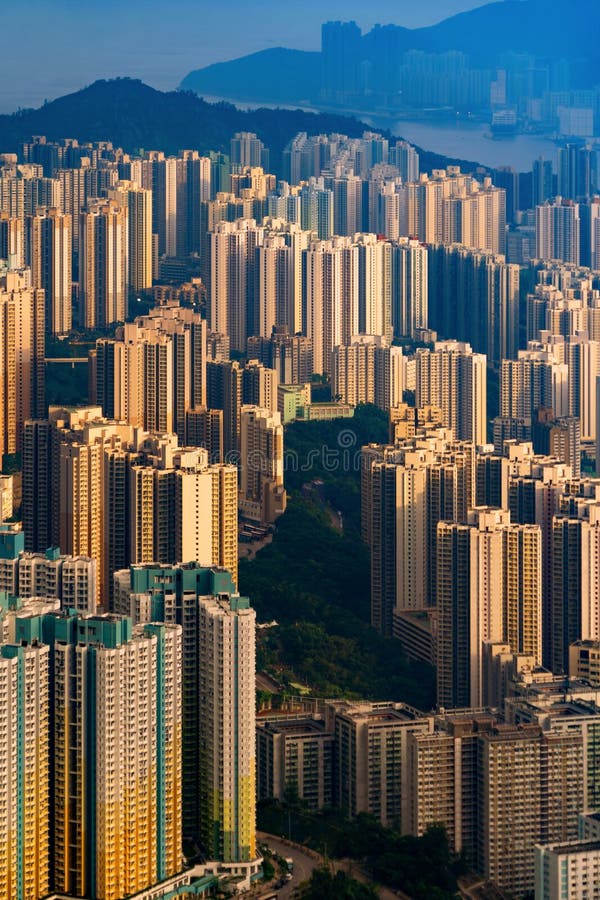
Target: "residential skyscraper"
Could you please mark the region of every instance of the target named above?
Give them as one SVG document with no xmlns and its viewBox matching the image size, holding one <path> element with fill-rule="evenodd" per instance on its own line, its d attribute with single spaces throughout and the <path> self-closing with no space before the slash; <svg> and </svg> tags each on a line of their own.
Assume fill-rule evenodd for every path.
<svg viewBox="0 0 600 900">
<path fill-rule="evenodd" d="M 574 478 L 579 478 L 581 473 L 581 423 L 579 417 L 571 416 L 556 418 L 552 410 L 542 408 L 537 409 L 537 416 L 532 425 L 532 439 L 535 453 L 554 457 L 567 465 L 571 470 Z"/>
<path fill-rule="evenodd" d="M 388 635 L 394 633 L 395 613 L 406 609 L 422 610 L 435 605 L 437 578 L 437 527 L 439 520 L 466 522 L 468 509 L 474 504 L 475 469 L 474 448 L 471 443 L 453 441 L 451 432 L 440 427 L 422 425 L 414 428 L 406 440 L 400 439 L 396 446 L 370 445 L 362 449 L 361 483 L 362 533 L 371 550 L 371 620 L 374 627 Z"/>
<path fill-rule="evenodd" d="M 503 256 L 471 249 L 458 245 L 436 244 L 427 248 L 430 304 L 427 324 L 441 335 L 455 335 L 458 339 L 469 342 L 476 352 L 485 353 L 490 363 L 498 367 L 504 359 L 515 359 L 520 345 L 520 320 L 519 311 L 520 271 L 517 265 L 507 264 Z"/>
<path fill-rule="evenodd" d="M 558 148 L 557 155 L 557 194 L 571 200 L 584 200 L 592 194 L 594 181 L 593 150 L 583 145 L 571 143 Z"/>
<path fill-rule="evenodd" d="M 481 185 L 476 181 L 471 181 L 466 197 L 459 192 L 443 200 L 443 242 L 448 244 L 457 243 L 469 247 L 499 254 L 504 254 L 506 247 L 506 191 L 493 186 L 490 178 L 484 178 Z"/>
<path fill-rule="evenodd" d="M 0 560 L 0 589 L 15 597 L 26 599 L 33 597 L 39 597 L 59 599 L 62 608 L 74 609 L 82 613 L 95 613 L 97 608 L 96 579 L 97 561 L 89 557 L 75 557 L 61 554 L 58 548 L 50 547 L 43 553 L 24 552 L 25 536 L 22 531 L 14 532 L 11 525 L 0 526 L 0 539 L 4 544 L 2 556 Z"/>
<path fill-rule="evenodd" d="M 59 336 L 67 334 L 72 328 L 72 223 L 69 215 L 60 213 L 55 207 L 47 209 L 39 207 L 35 215 L 28 217 L 26 221 L 28 260 L 32 275 L 32 284 L 35 288 L 44 290 L 45 298 L 45 329 L 48 334 Z"/>
<path fill-rule="evenodd" d="M 51 798 L 50 791 L 51 776 L 50 765 L 51 744 L 50 699 L 50 663 L 48 646 L 35 642 L 27 646 L 20 644 L 0 644 L 0 738 L 6 770 L 0 786 L 0 892 L 3 897 L 21 900 L 38 900 L 49 893 L 51 884 L 50 817 Z"/>
<path fill-rule="evenodd" d="M 102 339 L 97 341 L 95 362 L 96 401 L 100 403 L 105 415 L 154 432 L 163 433 L 174 431 L 184 442 L 186 411 L 206 404 L 206 383 L 207 331 L 206 324 L 199 313 L 174 303 L 154 307 L 147 316 L 140 317 L 117 330 L 116 340 Z"/>
<path fill-rule="evenodd" d="M 580 226 L 579 205 L 573 201 L 557 196 L 552 202 L 548 201 L 541 205 L 536 207 L 536 258 L 543 260 L 559 260 L 566 263 L 579 264 L 580 256 Z"/>
<path fill-rule="evenodd" d="M 240 445 L 240 414 L 243 392 L 243 376 L 244 370 L 238 361 L 207 362 L 207 402 L 210 409 L 223 410 L 223 427 L 225 460 L 231 462 L 235 460 L 239 461 Z"/>
<path fill-rule="evenodd" d="M 89 329 L 102 327 L 125 320 L 127 304 L 128 262 L 128 211 L 113 200 L 97 202 L 81 215 L 81 230 L 79 270 L 80 291 L 79 326 Z"/>
<path fill-rule="evenodd" d="M 201 247 L 201 203 L 211 200 L 211 172 L 212 166 L 210 158 L 201 156 L 196 150 L 181 150 L 176 161 L 176 248 L 178 257 L 184 258 L 192 254 L 199 254 Z"/>
<path fill-rule="evenodd" d="M 60 209 L 63 214 L 71 216 L 73 235 L 74 277 L 82 272 L 77 264 L 80 252 L 81 213 L 85 208 L 87 202 L 95 196 L 91 186 L 89 168 L 85 167 L 78 168 L 60 169 L 55 172 L 60 183 L 61 203 Z"/>
<path fill-rule="evenodd" d="M 600 342 L 588 339 L 587 334 L 581 333 L 572 336 L 566 346 L 565 361 L 568 365 L 569 377 L 569 415 L 576 417 L 580 420 L 581 439 L 585 441 L 595 441 L 597 434 L 596 407 L 596 379 L 600 372 Z"/>
<path fill-rule="evenodd" d="M 245 703 L 254 683 L 254 612 L 242 613 L 238 629 L 235 612 L 227 621 L 232 627 L 225 630 L 225 642 L 221 643 L 219 623 L 214 629 L 203 613 L 203 602 L 213 600 L 218 605 L 231 600 L 232 609 L 239 598 L 230 573 L 226 569 L 201 567 L 196 562 L 172 566 L 152 564 L 134 566 L 115 573 L 113 606 L 120 614 L 131 616 L 135 622 L 162 621 L 180 624 L 183 631 L 182 726 L 183 833 L 197 840 L 207 838 L 205 850 L 209 855 L 218 852 L 223 859 L 224 848 L 217 849 L 219 842 L 212 824 L 217 822 L 220 830 L 225 816 L 235 815 L 233 808 L 227 809 L 221 801 L 224 790 L 237 792 L 234 801 L 236 808 L 243 814 L 240 790 L 246 791 L 247 782 L 230 778 L 234 767 L 242 761 L 239 774 L 253 764 L 253 748 L 247 744 L 244 727 L 238 731 L 240 721 L 251 720 L 254 727 L 254 705 Z M 228 743 L 227 757 L 221 748 L 234 732 L 244 739 L 236 743 L 236 755 Z M 225 759 L 226 775 L 219 789 L 218 759 Z M 212 685 L 204 703 L 201 683 Z M 207 745 L 214 749 L 214 761 L 205 759 Z M 251 648 L 246 645 L 247 626 L 252 629 Z M 229 718 L 220 719 L 225 703 Z M 253 834 L 254 818 L 250 810 L 249 824 Z M 241 607 L 249 609 L 247 601 L 242 599 Z M 214 788 L 221 792 L 220 799 L 214 792 Z"/>
<path fill-rule="evenodd" d="M 289 223 L 279 218 L 265 218 L 263 222 L 264 228 L 264 237 L 263 248 L 257 248 L 255 263 L 255 285 L 251 335 L 261 335 L 268 338 L 272 332 L 264 327 L 264 323 L 274 315 L 273 326 L 287 327 L 290 333 L 299 334 L 304 328 L 302 256 L 304 251 L 315 237 L 315 230 L 306 230 L 293 223 Z"/>
<path fill-rule="evenodd" d="M 361 30 L 355 21 L 346 22 L 330 21 L 323 24 L 321 28 L 322 67 L 321 86 L 321 94 L 323 99 L 341 105 L 359 92 L 359 50 L 361 38 Z"/>
<path fill-rule="evenodd" d="M 25 264 L 25 248 L 23 219 L 16 216 L 12 216 L 7 212 L 0 212 L 0 259 L 4 260 L 9 268 L 22 268 Z"/>
<path fill-rule="evenodd" d="M 261 222 L 265 214 L 265 201 L 254 197 L 236 198 L 233 193 L 218 192 L 212 200 L 201 202 L 200 215 L 200 274 L 206 286 L 210 299 L 212 283 L 212 233 L 220 222 L 232 222 L 242 218 Z M 218 330 L 213 326 L 213 330 Z"/>
<path fill-rule="evenodd" d="M 246 132 L 239 132 L 232 137 L 230 143 L 230 161 L 233 166 L 239 166 L 262 167 L 265 171 L 269 171 L 269 151 L 255 133 Z"/>
<path fill-rule="evenodd" d="M 49 546 L 60 546 L 68 555 L 92 557 L 98 563 L 98 603 L 109 603 L 113 571 L 134 561 L 175 563 L 181 560 L 228 566 L 236 578 L 237 566 L 237 469 L 231 466 L 209 466 L 207 450 L 178 447 L 177 435 L 152 436 L 132 426 L 103 418 L 99 407 L 71 409 L 51 408 L 48 432 L 43 434 L 34 422 L 28 432 L 31 438 L 24 474 L 24 519 L 36 523 L 38 506 L 44 517 L 44 527 L 37 528 L 37 539 L 46 539 L 50 530 Z M 31 540 L 27 545 L 38 550 Z"/>
<path fill-rule="evenodd" d="M 286 244 L 282 235 L 266 235 L 262 246 L 256 248 L 254 304 L 250 312 L 249 333 L 266 338 L 270 336 L 274 325 L 287 324 L 288 316 L 287 310 L 290 288 L 289 282 L 290 266 L 290 249 Z"/>
<path fill-rule="evenodd" d="M 391 341 L 393 335 L 392 290 L 392 247 L 388 242 L 378 240 L 376 236 L 371 234 L 357 234 L 354 240 L 358 253 L 358 331 L 365 334 L 380 335 Z"/>
<path fill-rule="evenodd" d="M 224 332 L 230 336 L 232 350 L 245 351 L 248 334 L 249 310 L 253 309 L 255 249 L 263 242 L 262 229 L 257 227 L 254 220 L 242 219 L 232 222 L 218 222 L 211 235 L 210 326 L 213 331 Z"/>
<path fill-rule="evenodd" d="M 333 191 L 325 187 L 323 179 L 316 179 L 310 178 L 308 185 L 303 186 L 300 192 L 301 216 L 300 224 L 303 230 L 314 231 L 319 240 L 329 240 L 334 234 L 334 202 Z"/>
<path fill-rule="evenodd" d="M 287 326 L 278 326 L 273 328 L 270 338 L 250 337 L 247 344 L 247 354 L 248 360 L 257 359 L 265 366 L 276 371 L 280 384 L 303 384 L 311 380 L 313 370 L 312 353 L 312 344 L 309 339 L 300 335 L 291 335 Z"/>
<path fill-rule="evenodd" d="M 368 183 L 368 212 L 366 216 L 368 230 L 391 240 L 398 240 L 400 236 L 401 204 L 402 196 L 400 178 L 390 179 L 383 178 L 377 179 L 372 176 Z"/>
<path fill-rule="evenodd" d="M 0 270 L 0 451 L 4 454 L 13 454 L 22 449 L 23 431 L 26 420 L 44 415 L 44 291 L 32 287 L 30 270 Z"/>
<path fill-rule="evenodd" d="M 406 182 L 402 189 L 400 233 L 414 237 L 427 243 L 460 243 L 469 248 L 500 254 L 505 252 L 506 194 L 503 189 L 495 187 L 489 178 L 484 178 L 482 185 L 476 179 L 461 172 L 459 167 L 449 165 L 446 169 L 434 169 L 430 176 L 422 173 L 417 181 Z"/>
<path fill-rule="evenodd" d="M 430 250 L 417 241 L 405 238 L 401 238 L 392 243 L 392 321 L 394 338 L 407 337 L 418 340 L 420 330 L 428 328 L 429 323 L 428 256 Z"/>
<path fill-rule="evenodd" d="M 39 639 L 51 660 L 53 697 L 45 702 L 45 716 L 52 717 L 53 775 L 52 831 L 53 839 L 53 880 L 55 889 L 65 893 L 114 900 L 153 885 L 181 870 L 181 693 L 182 659 L 181 628 L 176 625 L 145 625 L 132 629 L 131 620 L 110 615 L 79 617 L 69 612 L 17 618 L 17 635 L 31 653 Z"/>
<path fill-rule="evenodd" d="M 541 532 L 538 525 L 511 525 L 509 512 L 476 506 L 469 514 L 468 524 L 440 522 L 437 527 L 437 612 L 439 625 L 437 649 L 437 702 L 444 707 L 480 706 L 488 704 L 483 677 L 483 643 L 487 641 L 505 641 L 515 653 L 525 653 L 542 663 L 542 583 Z"/>
<path fill-rule="evenodd" d="M 552 844 L 537 844 L 535 848 L 535 900 L 555 900 L 566 895 L 594 897 L 599 892 L 600 876 L 600 848 L 597 840 L 575 840 L 567 842 L 562 841 Z"/>
<path fill-rule="evenodd" d="M 517 894 L 525 892 L 533 887 L 535 846 L 539 835 L 548 835 L 549 841 L 575 837 L 582 796 L 583 766 L 583 749 L 580 735 L 544 734 L 535 729 L 503 732 L 500 728 L 497 732 L 484 733 L 478 741 L 478 765 L 483 788 L 478 798 L 480 836 L 477 849 L 477 869 L 498 885 Z"/>
<path fill-rule="evenodd" d="M 285 511 L 286 503 L 286 494 L 283 482 L 283 428 L 279 412 L 251 405 L 243 405 L 241 409 L 240 460 L 240 512 L 247 518 L 266 523 L 272 523 L 276 517 Z"/>
<path fill-rule="evenodd" d="M 500 416 L 515 419 L 527 420 L 529 429 L 537 409 L 542 407 L 551 408 L 557 416 L 568 415 L 568 367 L 559 356 L 541 345 L 530 342 L 529 349 L 518 351 L 518 358 L 514 360 L 506 359 L 502 361 L 500 371 Z"/>
<path fill-rule="evenodd" d="M 574 839 L 577 834 L 577 816 L 584 798 L 582 761 L 584 752 L 581 735 L 572 732 L 556 733 L 544 730 L 537 724 L 516 726 L 496 721 L 489 712 L 473 709 L 438 717 L 434 734 L 413 733 L 409 735 L 408 774 L 412 799 L 412 833 L 421 835 L 433 822 L 444 823 L 451 845 L 458 852 L 463 851 L 483 877 L 491 879 L 504 890 L 519 895 L 532 889 L 534 882 L 534 845 L 551 833 L 558 840 Z"/>
<path fill-rule="evenodd" d="M 242 403 L 257 406 L 275 412 L 277 411 L 277 390 L 279 382 L 276 371 L 265 366 L 257 360 L 248 360 L 243 370 L 242 377 Z"/>
<path fill-rule="evenodd" d="M 331 805 L 333 796 L 332 789 L 332 773 L 333 735 L 326 726 L 325 721 L 308 718 L 293 721 L 287 720 L 257 722 L 257 801 L 269 798 L 284 799 L 290 779 L 297 785 L 298 795 L 314 810 Z"/>
<path fill-rule="evenodd" d="M 534 161 L 532 168 L 532 199 L 534 207 L 542 204 L 553 197 L 555 193 L 553 186 L 553 180 L 552 161 L 540 157 Z"/>
<path fill-rule="evenodd" d="M 119 181 L 116 187 L 109 192 L 109 197 L 117 202 L 123 208 L 127 208 L 128 254 L 128 289 L 137 294 L 148 291 L 152 288 L 153 270 L 152 207 L 152 191 L 139 187 L 134 181 Z"/>
<path fill-rule="evenodd" d="M 150 183 L 145 183 L 141 186 L 152 190 L 152 233 L 158 235 L 157 246 L 158 256 L 176 257 L 177 253 L 177 160 L 174 156 L 166 158 L 163 152 L 151 150 L 148 154 L 148 163 L 150 170 Z"/>
<path fill-rule="evenodd" d="M 53 523 L 55 512 L 51 491 L 51 487 L 55 474 L 53 470 L 53 430 L 48 419 L 27 420 L 24 427 L 22 458 L 23 473 L 22 482 L 22 508 L 21 512 L 26 541 L 26 550 L 43 551 L 53 545 Z"/>
<path fill-rule="evenodd" d="M 115 574 L 114 607 L 141 622 L 154 620 L 180 623 L 183 631 L 183 728 L 182 733 L 183 833 L 202 841 L 208 857 L 229 862 L 241 862 L 255 859 L 255 706 L 253 701 L 255 685 L 255 615 L 247 599 L 237 594 L 230 573 L 223 569 L 202 567 L 193 563 L 175 566 L 139 565 Z"/>
<path fill-rule="evenodd" d="M 11 174 L 3 172 L 0 176 L 0 211 L 7 214 L 11 218 L 18 218 L 22 220 L 25 214 L 24 181 L 16 178 Z"/>
<path fill-rule="evenodd" d="M 223 462 L 224 457 L 223 410 L 207 409 L 204 405 L 187 410 L 186 415 L 185 446 L 202 447 L 206 449 L 208 454 L 208 459 L 211 464 Z"/>
<path fill-rule="evenodd" d="M 394 146 L 390 148 L 388 161 L 398 169 L 403 182 L 414 182 L 418 181 L 420 173 L 419 166 L 419 155 L 415 148 L 407 142 L 401 140 L 396 142 Z"/>
<path fill-rule="evenodd" d="M 447 340 L 435 343 L 433 350 L 419 348 L 416 353 L 416 406 L 421 407 L 429 405 L 437 406 L 442 410 L 444 427 L 452 428 L 456 439 L 471 441 L 478 446 L 486 443 L 486 358 L 484 354 L 474 353 L 468 343 Z"/>
<path fill-rule="evenodd" d="M 359 312 L 358 249 L 349 237 L 335 237 L 331 240 L 312 243 L 304 254 L 304 303 L 306 319 L 306 335 L 313 343 L 313 366 L 316 373 L 331 373 L 331 354 L 335 346 L 347 343 L 353 334 L 359 333 Z"/>
<path fill-rule="evenodd" d="M 334 207 L 334 234 L 351 236 L 363 230 L 363 221 L 362 180 L 359 176 L 350 173 L 324 177 L 325 186 L 333 191 Z"/>
<path fill-rule="evenodd" d="M 600 566 L 600 518 L 595 504 L 589 507 L 589 519 L 556 515 L 552 522 L 552 558 L 551 597 L 552 602 L 550 627 L 551 635 L 551 669 L 556 673 L 569 672 L 569 646 L 579 640 L 600 640 L 600 622 L 597 572 Z"/>
<path fill-rule="evenodd" d="M 201 597 L 199 601 L 199 637 L 198 664 L 202 677 L 199 684 L 198 709 L 198 727 L 200 738 L 199 762 L 200 766 L 199 799 L 201 835 L 210 858 L 231 862 L 249 862 L 256 857 L 255 768 L 256 764 L 255 705 L 255 613 L 246 598 L 233 594 Z"/>
<path fill-rule="evenodd" d="M 331 380 L 333 397 L 355 406 L 361 403 L 372 403 L 387 411 L 391 408 L 396 407 L 402 402 L 404 386 L 403 357 L 401 347 L 390 347 L 387 341 L 379 335 L 360 334 L 352 336 L 349 346 L 342 345 L 334 347 L 332 355 L 332 367 Z"/>
<path fill-rule="evenodd" d="M 424 715 L 404 704 L 373 705 L 365 703 L 340 703 L 334 722 L 334 794 L 337 805 L 351 818 L 363 813 L 374 815 L 382 824 L 390 826 L 394 823 L 404 832 L 407 828 L 411 798 L 406 775 L 408 764 L 408 734 L 430 734 L 433 729 L 433 717 Z"/>
</svg>

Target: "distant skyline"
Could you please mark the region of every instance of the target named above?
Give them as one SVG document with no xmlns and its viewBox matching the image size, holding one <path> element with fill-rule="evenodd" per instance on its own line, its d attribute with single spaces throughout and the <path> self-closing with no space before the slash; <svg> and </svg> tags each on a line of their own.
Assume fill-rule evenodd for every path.
<svg viewBox="0 0 600 900">
<path fill-rule="evenodd" d="M 327 19 L 355 19 L 364 31 L 379 23 L 392 23 L 413 28 L 431 25 L 451 15 L 485 5 L 471 0 L 426 0 L 418 5 L 406 0 L 376 0 L 368 5 L 358 0 L 306 0 L 302 3 L 283 3 L 279 0 L 255 0 L 250 14 L 244 0 L 231 0 L 227 5 L 195 0 L 106 0 L 101 6 L 90 0 L 25 0 L 2 10 L 2 22 L 5 38 L 0 64 L 0 113 L 13 112 L 19 107 L 37 107 L 44 102 L 73 91 L 100 78 L 110 78 L 122 75 L 137 77 L 162 90 L 175 89 L 189 70 L 275 46 L 284 46 L 308 50 L 320 49 L 320 24 Z"/>
</svg>

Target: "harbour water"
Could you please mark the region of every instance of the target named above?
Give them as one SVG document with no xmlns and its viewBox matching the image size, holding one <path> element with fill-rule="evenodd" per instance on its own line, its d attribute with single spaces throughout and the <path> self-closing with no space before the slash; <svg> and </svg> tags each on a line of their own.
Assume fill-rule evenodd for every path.
<svg viewBox="0 0 600 900">
<path fill-rule="evenodd" d="M 552 141 L 541 135 L 521 134 L 498 137 L 492 137 L 489 124 L 460 120 L 448 122 L 432 122 L 400 120 L 387 125 L 392 132 L 424 149 L 444 155 L 478 162 L 488 167 L 509 166 L 520 172 L 530 171 L 533 160 L 541 156 L 552 160 L 556 165 L 556 147 Z"/>
<path fill-rule="evenodd" d="M 464 119 L 431 121 L 401 119 L 396 121 L 386 118 L 371 117 L 367 114 L 353 113 L 351 114 L 371 125 L 371 127 L 384 129 L 424 149 L 450 157 L 474 161 L 488 167 L 509 166 L 520 172 L 530 171 L 534 159 L 543 156 L 556 164 L 556 147 L 551 140 L 541 135 L 520 134 L 498 137 L 492 137 L 489 124 Z M 241 101 L 204 95 L 204 99 L 210 102 L 224 100 L 242 109 L 252 109 L 261 106 L 269 108 L 298 108 L 298 104 L 288 105 L 265 102 Z M 302 109 L 312 112 L 319 112 L 317 108 L 302 103 Z"/>
</svg>

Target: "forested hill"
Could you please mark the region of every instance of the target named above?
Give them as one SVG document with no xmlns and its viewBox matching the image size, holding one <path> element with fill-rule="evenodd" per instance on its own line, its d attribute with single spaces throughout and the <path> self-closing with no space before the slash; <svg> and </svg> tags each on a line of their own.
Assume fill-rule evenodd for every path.
<svg viewBox="0 0 600 900">
<path fill-rule="evenodd" d="M 37 109 L 20 110 L 13 115 L 0 115 L 0 152 L 17 152 L 19 144 L 34 135 L 45 135 L 50 141 L 72 136 L 81 141 L 109 140 L 129 152 L 140 149 L 160 149 L 171 155 L 181 149 L 229 151 L 230 136 L 239 131 L 254 131 L 271 150 L 271 167 L 279 175 L 281 152 L 289 140 L 300 130 L 310 133 L 339 132 L 358 137 L 370 127 L 356 119 L 334 114 L 318 114 L 297 110 L 271 109 L 241 110 L 228 103 L 208 103 L 193 93 L 185 91 L 160 92 L 137 80 L 126 78 L 98 81 L 83 89 L 50 102 Z M 422 170 L 462 161 L 448 159 L 433 153 L 424 153 L 421 162 Z M 464 170 L 472 169 L 476 164 L 463 163 Z"/>
</svg>

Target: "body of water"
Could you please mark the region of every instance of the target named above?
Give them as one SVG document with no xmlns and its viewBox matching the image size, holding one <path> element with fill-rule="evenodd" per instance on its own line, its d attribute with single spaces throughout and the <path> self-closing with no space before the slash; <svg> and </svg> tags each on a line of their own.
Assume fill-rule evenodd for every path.
<svg viewBox="0 0 600 900">
<path fill-rule="evenodd" d="M 474 161 L 488 167 L 510 166 L 520 172 L 530 171 L 534 160 L 541 156 L 551 160 L 556 167 L 556 147 L 551 140 L 541 135 L 518 134 L 509 136 L 492 137 L 489 124 L 461 119 L 449 121 L 397 120 L 378 118 L 350 110 L 347 114 L 363 120 L 373 128 L 387 130 L 426 150 L 450 157 Z M 224 100 L 244 110 L 254 109 L 258 107 L 295 109 L 300 108 L 312 112 L 320 112 L 317 108 L 304 104 L 286 104 L 271 102 L 241 101 L 202 94 L 205 100 L 213 102 Z M 344 110 L 335 110 L 340 114 L 344 115 Z"/>
<path fill-rule="evenodd" d="M 552 141 L 540 135 L 518 134 L 513 136 L 491 137 L 489 124 L 468 122 L 461 120 L 449 122 L 429 122 L 400 120 L 387 125 L 389 130 L 424 149 L 451 157 L 475 161 L 489 167 L 510 166 L 519 172 L 530 171 L 534 160 L 540 156 L 550 159 L 556 164 L 556 148 Z"/>
</svg>

